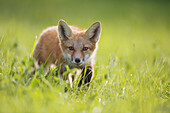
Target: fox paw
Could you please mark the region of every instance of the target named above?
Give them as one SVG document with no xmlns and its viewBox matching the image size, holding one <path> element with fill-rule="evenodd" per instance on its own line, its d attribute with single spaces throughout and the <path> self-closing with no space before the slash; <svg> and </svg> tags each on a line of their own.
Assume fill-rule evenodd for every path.
<svg viewBox="0 0 170 113">
<path fill-rule="evenodd" d="M 82 76 L 78 85 L 79 88 L 84 82 L 85 86 L 87 83 L 87 86 L 89 86 L 89 82 L 90 82 L 93 75 L 93 71 L 92 70 L 87 68 L 86 70 L 84 69 L 83 68 L 82 75 Z"/>
</svg>

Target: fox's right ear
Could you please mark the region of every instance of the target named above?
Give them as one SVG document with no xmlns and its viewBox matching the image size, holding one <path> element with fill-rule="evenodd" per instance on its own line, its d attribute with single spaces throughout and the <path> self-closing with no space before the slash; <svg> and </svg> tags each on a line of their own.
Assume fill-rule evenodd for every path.
<svg viewBox="0 0 170 113">
<path fill-rule="evenodd" d="M 68 40 L 70 36 L 71 38 L 72 35 L 72 31 L 68 25 L 64 20 L 60 20 L 59 22 L 58 29 L 58 35 L 61 40 Z"/>
</svg>

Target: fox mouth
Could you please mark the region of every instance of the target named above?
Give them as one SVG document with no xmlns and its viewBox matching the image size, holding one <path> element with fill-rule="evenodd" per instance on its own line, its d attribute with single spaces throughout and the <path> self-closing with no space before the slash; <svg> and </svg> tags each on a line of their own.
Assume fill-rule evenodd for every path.
<svg viewBox="0 0 170 113">
<path fill-rule="evenodd" d="M 83 63 L 72 63 L 74 66 L 78 68 L 79 67 L 83 66 Z"/>
<path fill-rule="evenodd" d="M 74 63 L 75 65 L 80 66 L 83 64 L 81 63 Z"/>
</svg>

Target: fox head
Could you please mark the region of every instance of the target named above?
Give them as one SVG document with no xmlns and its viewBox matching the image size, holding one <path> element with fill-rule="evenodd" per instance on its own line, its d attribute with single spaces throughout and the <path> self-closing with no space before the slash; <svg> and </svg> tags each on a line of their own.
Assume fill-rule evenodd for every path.
<svg viewBox="0 0 170 113">
<path fill-rule="evenodd" d="M 77 27 L 71 26 L 68 25 L 64 20 L 60 20 L 59 22 L 58 29 L 58 35 L 60 42 L 60 46 L 62 50 L 64 58 L 72 65 L 73 65 L 76 67 L 82 66 L 83 65 L 87 63 L 92 55 L 95 54 L 95 50 L 97 49 L 97 43 L 99 40 L 101 32 L 101 27 L 100 22 L 96 22 L 91 25 L 87 30 L 83 30 Z"/>
</svg>

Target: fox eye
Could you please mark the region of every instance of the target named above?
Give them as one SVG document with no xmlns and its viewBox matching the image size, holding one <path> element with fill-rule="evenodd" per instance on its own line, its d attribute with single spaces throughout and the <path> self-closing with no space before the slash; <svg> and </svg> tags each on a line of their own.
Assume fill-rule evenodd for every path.
<svg viewBox="0 0 170 113">
<path fill-rule="evenodd" d="M 73 51 L 75 49 L 71 46 L 67 48 L 69 48 L 69 50 Z"/>
<path fill-rule="evenodd" d="M 83 47 L 83 51 L 87 51 L 88 49 L 88 47 Z"/>
</svg>

